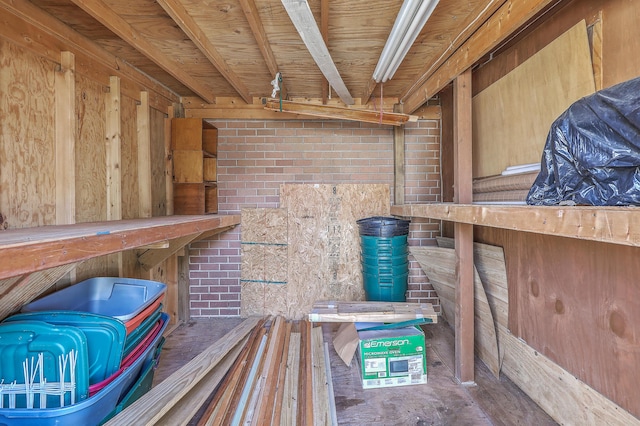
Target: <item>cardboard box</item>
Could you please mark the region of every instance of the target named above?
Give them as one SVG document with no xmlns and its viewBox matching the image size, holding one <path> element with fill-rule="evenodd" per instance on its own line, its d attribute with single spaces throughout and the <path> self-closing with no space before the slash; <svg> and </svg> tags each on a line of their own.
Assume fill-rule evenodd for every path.
<svg viewBox="0 0 640 426">
<path fill-rule="evenodd" d="M 350 366 L 353 358 L 357 352 L 357 365 L 359 369 L 364 389 L 421 384 L 427 383 L 427 372 L 425 342 L 424 332 L 418 327 L 408 327 L 377 330 L 367 330 L 371 325 L 344 323 L 334 337 L 333 344 L 337 352 L 346 364 Z"/>
</svg>

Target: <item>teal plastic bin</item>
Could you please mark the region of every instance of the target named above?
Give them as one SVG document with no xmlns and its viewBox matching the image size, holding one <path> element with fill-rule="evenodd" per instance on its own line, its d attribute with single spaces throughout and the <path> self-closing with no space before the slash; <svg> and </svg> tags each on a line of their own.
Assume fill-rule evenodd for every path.
<svg viewBox="0 0 640 426">
<path fill-rule="evenodd" d="M 383 275 L 363 273 L 363 279 L 366 301 L 406 302 L 406 296 L 408 277 L 408 271 L 401 275 L 393 275 L 389 274 Z"/>
</svg>

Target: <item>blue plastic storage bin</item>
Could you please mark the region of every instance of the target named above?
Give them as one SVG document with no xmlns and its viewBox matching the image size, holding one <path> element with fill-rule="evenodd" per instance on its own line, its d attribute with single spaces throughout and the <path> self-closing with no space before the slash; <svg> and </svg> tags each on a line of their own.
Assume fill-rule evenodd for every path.
<svg viewBox="0 0 640 426">
<path fill-rule="evenodd" d="M 162 335 L 168 324 L 169 316 L 163 312 L 161 317 L 163 322 L 162 326 L 153 341 L 139 358 L 126 370 L 104 388 L 93 396 L 79 403 L 66 407 L 46 409 L 10 409 L 6 408 L 0 409 L 0 426 L 54 426 L 73 425 L 92 426 L 100 424 L 103 420 L 115 410 L 117 405 L 130 390 L 139 377 L 143 367 L 153 360 L 156 350 L 162 339 Z"/>
</svg>

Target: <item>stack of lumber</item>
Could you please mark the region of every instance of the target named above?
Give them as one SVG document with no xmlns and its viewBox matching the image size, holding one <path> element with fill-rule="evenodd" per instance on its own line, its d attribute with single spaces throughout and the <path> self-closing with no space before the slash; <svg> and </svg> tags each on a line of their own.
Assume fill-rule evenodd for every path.
<svg viewBox="0 0 640 426">
<path fill-rule="evenodd" d="M 525 203 L 529 191 L 538 174 L 538 171 L 526 171 L 521 173 L 508 173 L 474 180 L 472 187 L 474 203 Z"/>
<path fill-rule="evenodd" d="M 322 329 L 306 321 L 290 322 L 279 316 L 270 318 L 250 317 L 107 423 L 109 425 L 133 424 L 140 425 L 184 425 L 188 424 L 209 425 L 231 424 L 272 425 L 326 425 L 335 424 L 335 409 L 327 345 L 323 343 Z"/>
<path fill-rule="evenodd" d="M 314 322 L 382 322 L 391 323 L 402 322 L 419 319 L 423 319 L 428 320 L 425 322 L 437 323 L 437 314 L 430 303 L 379 302 L 367 301 L 319 301 L 314 303 L 311 313 L 309 315 L 309 321 Z"/>
</svg>

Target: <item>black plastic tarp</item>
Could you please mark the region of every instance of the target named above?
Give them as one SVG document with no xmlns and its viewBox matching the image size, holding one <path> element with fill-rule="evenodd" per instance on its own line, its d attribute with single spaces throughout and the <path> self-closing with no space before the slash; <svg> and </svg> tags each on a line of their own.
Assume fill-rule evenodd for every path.
<svg viewBox="0 0 640 426">
<path fill-rule="evenodd" d="M 532 186 L 527 198 L 527 204 L 540 205 L 574 204 L 581 205 L 640 205 L 640 77 L 600 91 L 574 102 L 552 125 L 543 152 L 540 172 Z"/>
</svg>

